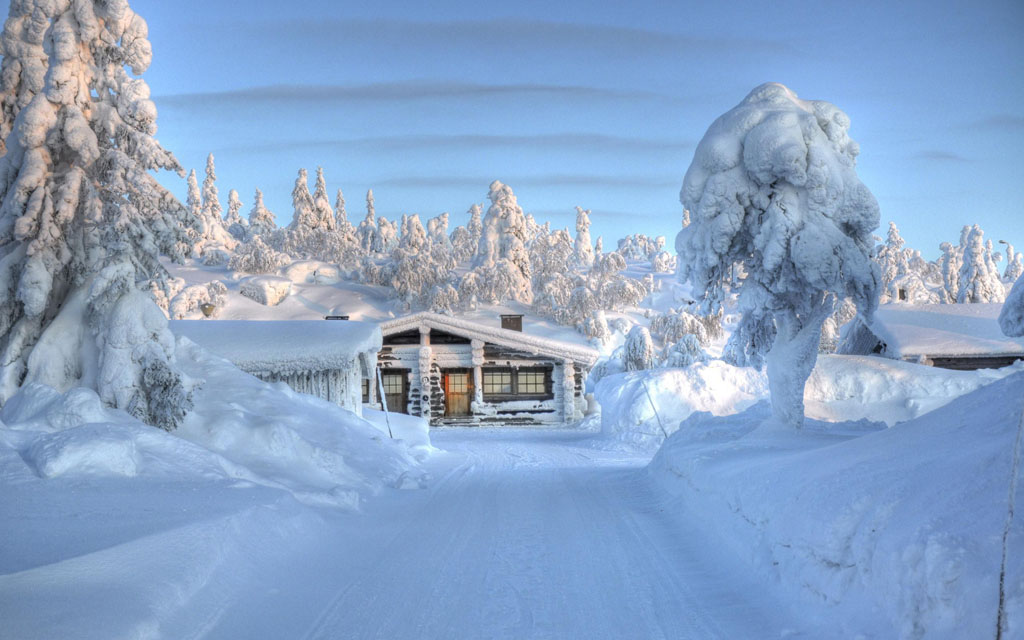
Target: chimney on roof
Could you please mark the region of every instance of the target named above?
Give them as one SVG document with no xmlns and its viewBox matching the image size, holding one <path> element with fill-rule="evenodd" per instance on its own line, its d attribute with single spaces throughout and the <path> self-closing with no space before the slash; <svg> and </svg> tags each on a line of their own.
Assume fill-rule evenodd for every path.
<svg viewBox="0 0 1024 640">
<path fill-rule="evenodd" d="M 523 314 L 500 314 L 501 322 L 501 328 L 516 331 L 522 332 L 522 322 Z"/>
</svg>

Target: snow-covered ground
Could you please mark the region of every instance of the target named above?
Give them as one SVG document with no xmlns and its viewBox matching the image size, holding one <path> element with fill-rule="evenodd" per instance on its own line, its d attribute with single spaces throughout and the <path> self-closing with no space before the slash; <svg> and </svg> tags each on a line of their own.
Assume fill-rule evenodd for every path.
<svg viewBox="0 0 1024 640">
<path fill-rule="evenodd" d="M 659 451 L 650 468 L 651 476 L 667 495 L 677 496 L 671 508 L 694 518 L 763 581 L 763 586 L 793 605 L 806 604 L 805 614 L 832 625 L 831 637 L 970 638 L 995 637 L 1002 566 L 1005 570 L 1006 639 L 1024 637 L 1024 531 L 1013 487 L 1020 479 L 1020 436 L 1024 420 L 1024 372 L 1018 372 L 921 417 L 890 428 L 866 422 L 829 423 L 811 420 L 802 431 L 779 428 L 765 402 L 732 416 L 716 417 L 701 412 L 684 422 Z M 1016 505 L 1017 519 L 1008 519 Z"/>
<path fill-rule="evenodd" d="M 426 462 L 433 479 L 425 489 L 381 493 L 357 514 L 302 504 L 284 491 L 221 478 L 167 479 L 142 476 L 133 481 L 92 475 L 44 481 L 28 476 L 9 484 L 0 517 L 8 534 L 0 559 L 0 615 L 9 638 L 185 638 L 437 638 L 441 637 L 546 638 L 703 638 L 778 637 L 799 629 L 804 637 L 819 637 L 782 598 L 758 589 L 757 578 L 705 533 L 700 523 L 666 507 L 643 471 L 650 456 L 595 448 L 592 434 L 575 430 L 451 430 L 435 432 L 434 443 L 446 451 Z M 5 474 L 18 462 L 6 459 Z"/>
</svg>

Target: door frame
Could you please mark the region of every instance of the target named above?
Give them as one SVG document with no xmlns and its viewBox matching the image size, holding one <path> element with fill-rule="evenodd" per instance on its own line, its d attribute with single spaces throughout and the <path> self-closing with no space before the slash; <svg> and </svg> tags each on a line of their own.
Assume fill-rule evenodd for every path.
<svg viewBox="0 0 1024 640">
<path fill-rule="evenodd" d="M 393 413 L 399 413 L 408 414 L 409 396 L 409 378 L 410 369 L 396 368 L 380 368 L 380 373 L 382 377 L 381 384 L 383 388 L 383 377 L 389 375 L 396 375 L 400 376 L 403 401 L 400 408 L 387 405 L 387 411 Z M 387 394 L 382 397 L 382 406 L 387 402 L 386 398 Z"/>
<path fill-rule="evenodd" d="M 452 417 L 473 416 L 472 403 L 475 391 L 473 373 L 473 369 L 464 367 L 453 367 L 441 369 L 442 379 L 442 386 L 445 396 L 444 408 L 445 407 L 444 417 Z M 467 388 L 465 395 L 468 396 L 469 403 L 466 414 L 452 414 L 449 402 L 449 395 L 448 386 L 449 374 L 466 374 Z"/>
</svg>

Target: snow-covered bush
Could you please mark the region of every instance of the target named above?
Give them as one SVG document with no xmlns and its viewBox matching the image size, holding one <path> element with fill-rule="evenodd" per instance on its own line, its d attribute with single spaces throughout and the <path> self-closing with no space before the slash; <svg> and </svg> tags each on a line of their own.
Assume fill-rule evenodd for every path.
<svg viewBox="0 0 1024 640">
<path fill-rule="evenodd" d="M 655 273 L 673 273 L 676 269 L 676 261 L 675 257 L 665 251 L 655 253 L 651 260 L 651 270 Z"/>
<path fill-rule="evenodd" d="M 662 362 L 663 367 L 685 368 L 699 362 L 705 362 L 709 360 L 709 356 L 705 352 L 696 335 L 692 334 L 685 334 L 676 342 L 667 347 L 664 351 Z"/>
<path fill-rule="evenodd" d="M 610 337 L 610 333 L 604 311 L 600 310 L 596 310 L 591 313 L 581 321 L 577 328 L 583 335 L 602 343 Z"/>
<path fill-rule="evenodd" d="M 459 303 L 459 293 L 449 282 L 433 286 L 427 298 L 427 308 L 433 312 L 451 315 L 456 311 Z"/>
<path fill-rule="evenodd" d="M 170 300 L 186 287 L 186 281 L 182 278 L 178 277 L 176 278 L 168 278 L 163 286 L 154 281 L 150 281 L 150 295 L 166 316 L 169 312 Z"/>
<path fill-rule="evenodd" d="M 671 344 L 679 341 L 687 335 L 693 335 L 702 347 L 709 344 L 711 338 L 708 333 L 705 323 L 698 317 L 685 311 L 662 313 L 651 319 L 650 332 L 666 344 Z"/>
<path fill-rule="evenodd" d="M 205 266 L 222 266 L 228 264 L 232 254 L 223 248 L 211 245 L 207 245 L 203 253 L 202 262 Z"/>
<path fill-rule="evenodd" d="M 749 276 L 739 283 L 738 306 L 744 315 L 733 336 L 733 358 L 756 362 L 766 355 L 774 415 L 781 421 L 798 427 L 803 421 L 803 388 L 816 360 L 822 323 L 832 313 L 836 298 L 850 297 L 864 315 L 871 316 L 877 304 L 879 272 L 874 262 L 871 231 L 878 225 L 879 211 L 875 198 L 857 177 L 854 167 L 859 148 L 848 136 L 849 118 L 831 103 L 803 100 L 781 84 L 768 83 L 754 89 L 739 105 L 714 121 L 701 141 L 684 180 L 680 198 L 693 221 L 678 234 L 676 244 L 683 278 L 691 281 L 707 314 L 721 310 L 733 264 L 741 263 Z"/>
<path fill-rule="evenodd" d="M 652 368 L 654 361 L 654 346 L 648 328 L 638 325 L 632 328 L 627 336 L 622 349 L 622 362 L 624 371 L 638 371 Z"/>
<path fill-rule="evenodd" d="M 256 274 L 265 274 L 274 273 L 283 266 L 291 262 L 291 258 L 287 255 L 274 250 L 264 242 L 261 235 L 256 235 L 240 246 L 227 262 L 228 268 L 234 271 Z"/>
<path fill-rule="evenodd" d="M 170 318 L 175 319 L 183 319 L 199 310 L 203 304 L 213 304 L 213 310 L 210 317 L 216 317 L 222 309 L 227 298 L 227 288 L 221 281 L 217 280 L 206 284 L 197 284 L 186 287 L 171 300 L 168 311 Z"/>
</svg>

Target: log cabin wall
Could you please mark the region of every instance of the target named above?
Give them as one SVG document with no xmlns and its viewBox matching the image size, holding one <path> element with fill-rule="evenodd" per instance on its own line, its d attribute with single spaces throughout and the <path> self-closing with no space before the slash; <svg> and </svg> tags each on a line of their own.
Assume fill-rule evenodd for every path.
<svg viewBox="0 0 1024 640">
<path fill-rule="evenodd" d="M 378 364 L 383 372 L 393 369 L 408 369 L 408 413 L 428 418 L 432 426 L 449 425 L 475 426 L 498 425 L 555 425 L 581 418 L 585 407 L 583 392 L 584 376 L 581 366 L 577 366 L 570 360 L 541 356 L 503 346 L 466 338 L 421 326 L 418 331 L 409 331 L 384 337 L 384 345 L 378 357 Z M 446 416 L 446 403 L 443 375 L 448 370 L 472 370 L 473 399 L 469 416 Z M 517 380 L 519 370 L 527 370 L 535 374 L 531 379 L 533 393 L 485 393 L 484 383 L 490 372 L 507 371 Z M 539 373 L 544 375 L 544 388 L 538 391 L 536 387 Z"/>
</svg>

